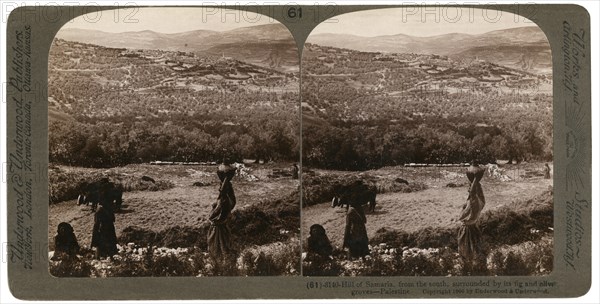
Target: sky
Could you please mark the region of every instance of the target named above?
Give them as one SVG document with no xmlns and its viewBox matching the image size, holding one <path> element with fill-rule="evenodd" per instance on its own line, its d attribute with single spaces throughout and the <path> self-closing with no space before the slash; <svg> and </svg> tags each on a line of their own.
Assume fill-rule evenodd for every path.
<svg viewBox="0 0 600 304">
<path fill-rule="evenodd" d="M 426 9 L 422 7 L 406 7 L 386 9 L 380 9 L 349 13 L 333 17 L 318 25 L 310 34 L 328 33 L 347 34 L 370 37 L 388 35 L 404 34 L 414 36 L 425 37 L 453 33 L 480 34 L 490 31 L 527 26 L 536 26 L 533 22 L 521 16 L 506 12 L 494 10 L 434 6 Z"/>
<path fill-rule="evenodd" d="M 350 34 L 369 37 L 385 35 L 405 34 L 413 36 L 425 37 L 453 33 L 479 34 L 495 30 L 536 25 L 529 20 L 516 14 L 489 9 L 479 9 L 436 6 L 425 8 L 421 6 L 370 10 L 345 14 L 333 17 L 320 24 L 313 30 L 312 34 L 327 33 Z M 133 8 L 122 7 L 116 10 L 109 10 L 92 13 L 78 17 L 65 24 L 63 28 L 93 29 L 108 32 L 118 32 L 150 30 L 162 33 L 176 33 L 197 30 L 225 31 L 248 26 L 279 23 L 273 19 L 264 15 L 244 11 L 205 7 Z"/>
<path fill-rule="evenodd" d="M 62 29 L 73 28 L 97 30 L 116 33 L 120 32 L 149 30 L 161 33 L 177 33 L 196 30 L 204 30 L 225 31 L 243 27 L 267 24 L 275 24 L 280 23 L 264 15 L 236 10 L 228 10 L 217 8 L 202 7 L 186 8 L 171 7 L 167 8 L 132 8 L 122 7 L 116 10 L 108 10 L 82 15 L 66 23 Z"/>
</svg>

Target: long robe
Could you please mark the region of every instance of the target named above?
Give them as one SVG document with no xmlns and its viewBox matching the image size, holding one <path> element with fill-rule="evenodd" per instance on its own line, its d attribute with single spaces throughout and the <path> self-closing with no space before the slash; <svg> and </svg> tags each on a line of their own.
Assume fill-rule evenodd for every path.
<svg viewBox="0 0 600 304">
<path fill-rule="evenodd" d="M 98 256 L 101 257 L 112 256 L 118 252 L 116 245 L 117 241 L 116 233 L 114 224 L 115 220 L 115 216 L 110 207 L 105 207 L 101 205 L 95 213 L 91 246 L 97 248 Z"/>
<path fill-rule="evenodd" d="M 307 240 L 308 246 L 307 251 L 310 253 L 315 253 L 321 256 L 326 257 L 330 256 L 333 252 L 333 248 L 324 228 L 324 227 L 318 224 L 313 224 L 310 228 L 310 234 Z"/>
<path fill-rule="evenodd" d="M 350 206 L 347 212 L 343 247 L 348 247 L 351 257 L 362 257 L 370 254 L 368 246 L 368 238 L 365 223 L 366 225 L 366 216 L 361 206 Z"/>
<path fill-rule="evenodd" d="M 472 260 L 476 258 L 477 254 L 481 253 L 481 233 L 478 226 L 477 221 L 485 204 L 485 199 L 480 182 L 486 169 L 475 166 L 471 166 L 467 172 L 467 176 L 471 184 L 468 196 L 467 201 L 458 219 L 464 223 L 459 229 L 458 240 L 458 250 L 461 256 L 468 260 Z"/>
<path fill-rule="evenodd" d="M 61 222 L 58 227 L 58 232 L 54 239 L 55 243 L 55 255 L 63 253 L 71 256 L 76 254 L 79 252 L 80 248 L 72 227 L 69 223 Z"/>
<path fill-rule="evenodd" d="M 235 174 L 235 169 L 229 166 L 221 165 L 217 172 L 218 176 L 221 181 L 221 186 L 217 202 L 213 206 L 209 216 L 210 226 L 207 239 L 209 253 L 214 257 L 222 256 L 231 252 L 231 233 L 227 223 L 230 214 L 236 204 L 236 200 L 231 180 Z"/>
</svg>

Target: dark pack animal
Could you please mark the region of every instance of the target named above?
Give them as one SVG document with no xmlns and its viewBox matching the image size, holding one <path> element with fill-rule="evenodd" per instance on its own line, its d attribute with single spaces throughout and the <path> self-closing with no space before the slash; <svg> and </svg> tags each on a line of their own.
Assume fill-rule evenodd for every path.
<svg viewBox="0 0 600 304">
<path fill-rule="evenodd" d="M 333 251 L 333 248 L 326 234 L 326 232 L 323 226 L 318 224 L 315 224 L 310 227 L 309 236 L 307 240 L 308 246 L 307 251 L 310 253 L 314 253 L 324 257 L 327 257 L 331 255 Z"/>
<path fill-rule="evenodd" d="M 78 205 L 85 204 L 92 204 L 92 211 L 96 211 L 98 204 L 103 202 L 117 210 L 121 210 L 123 200 L 122 199 L 123 191 L 122 186 L 109 181 L 108 178 L 104 178 L 90 183 L 84 183 L 82 192 L 78 199 Z"/>
<path fill-rule="evenodd" d="M 155 180 L 152 178 L 148 176 L 142 176 L 141 179 L 143 181 L 152 182 L 150 183 L 155 183 Z"/>
<path fill-rule="evenodd" d="M 351 204 L 368 205 L 368 211 L 374 212 L 376 204 L 377 187 L 375 185 L 369 184 L 361 180 L 357 180 L 348 184 L 338 185 L 333 189 L 335 194 L 332 200 L 332 207 L 342 206 L 346 205 L 347 210 Z"/>
<path fill-rule="evenodd" d="M 65 254 L 69 256 L 75 255 L 79 252 L 80 248 L 75 235 L 73 227 L 69 223 L 61 222 L 58 226 L 57 230 L 57 234 L 54 238 L 55 248 L 55 252 L 54 256 L 58 257 Z"/>
</svg>

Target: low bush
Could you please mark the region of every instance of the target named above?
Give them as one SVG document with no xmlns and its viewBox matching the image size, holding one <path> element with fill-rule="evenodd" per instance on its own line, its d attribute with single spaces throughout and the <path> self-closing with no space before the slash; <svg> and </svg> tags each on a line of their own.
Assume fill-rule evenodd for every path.
<svg viewBox="0 0 600 304">
<path fill-rule="evenodd" d="M 302 269 L 303 275 L 308 276 L 341 276 L 344 271 L 344 269 L 341 264 L 343 257 L 338 257 L 332 259 L 328 257 L 322 257 L 318 255 L 314 254 L 308 254 L 303 260 Z"/>
<path fill-rule="evenodd" d="M 285 243 L 278 242 L 262 246 L 255 246 L 243 251 L 238 259 L 238 263 L 241 275 L 252 276 L 296 275 L 300 273 L 300 247 L 297 239 L 293 239 Z"/>
<path fill-rule="evenodd" d="M 91 277 L 95 274 L 95 270 L 93 266 L 86 260 L 78 257 L 69 257 L 65 256 L 65 258 L 58 261 L 51 261 L 49 268 L 50 274 L 56 277 Z"/>
<path fill-rule="evenodd" d="M 518 244 L 510 246 L 506 245 L 501 246 L 492 250 L 487 258 L 487 266 L 491 275 L 505 276 L 522 275 L 547 275 L 551 273 L 553 269 L 553 239 L 549 236 L 545 236 L 537 241 L 528 241 Z"/>
<path fill-rule="evenodd" d="M 180 257 L 173 254 L 158 257 L 153 261 L 151 266 L 152 276 L 194 276 L 197 272 L 190 260 L 186 256 Z"/>
<path fill-rule="evenodd" d="M 547 236 L 534 242 L 530 241 L 511 246 L 505 245 L 491 249 L 486 257 L 482 257 L 482 263 L 468 269 L 456 250 L 450 247 L 432 248 L 426 249 L 412 248 L 385 250 L 372 245 L 371 254 L 362 259 L 348 260 L 345 254 L 338 248 L 332 257 L 322 257 L 312 254 L 307 254 L 303 260 L 303 269 L 304 275 L 311 276 L 453 276 L 472 275 L 493 276 L 514 275 L 525 276 L 550 274 L 553 267 L 553 244 L 551 236 Z"/>
</svg>

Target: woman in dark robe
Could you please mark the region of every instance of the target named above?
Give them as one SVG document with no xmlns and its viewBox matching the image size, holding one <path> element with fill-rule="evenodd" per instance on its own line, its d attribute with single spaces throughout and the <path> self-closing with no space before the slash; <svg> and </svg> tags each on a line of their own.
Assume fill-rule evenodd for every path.
<svg viewBox="0 0 600 304">
<path fill-rule="evenodd" d="M 117 244 L 117 240 L 114 223 L 115 221 L 115 216 L 110 203 L 105 200 L 101 200 L 99 209 L 95 212 L 91 246 L 96 248 L 96 258 L 111 257 L 118 252 L 116 245 Z"/>
<path fill-rule="evenodd" d="M 73 227 L 69 223 L 61 222 L 58 226 L 57 230 L 57 234 L 54 239 L 55 243 L 55 250 L 54 257 L 59 258 L 63 255 L 69 256 L 71 257 L 76 255 L 79 251 L 80 247 L 76 238 Z"/>
<path fill-rule="evenodd" d="M 307 240 L 307 252 L 316 254 L 322 257 L 328 258 L 333 252 L 333 248 L 328 237 L 327 236 L 325 228 L 319 224 L 314 224 L 310 226 L 309 236 Z"/>
<path fill-rule="evenodd" d="M 459 229 L 458 240 L 458 250 L 466 265 L 469 271 L 482 253 L 481 234 L 477 221 L 485 204 L 485 200 L 482 188 L 480 182 L 485 172 L 484 168 L 479 167 L 474 160 L 467 171 L 467 176 L 470 182 L 470 184 L 467 201 L 462 210 L 460 215 L 459 220 L 463 222 Z"/>
<path fill-rule="evenodd" d="M 368 238 L 366 228 L 366 216 L 362 207 L 359 203 L 354 202 L 350 202 L 350 206 L 347 211 L 346 220 L 345 232 L 344 236 L 343 247 L 349 249 L 349 254 L 350 258 L 363 257 L 370 254 L 370 251 L 368 247 Z"/>
<path fill-rule="evenodd" d="M 217 174 L 221 182 L 217 202 L 212 205 L 212 209 L 209 216 L 210 226 L 208 234 L 208 250 L 212 257 L 222 257 L 231 253 L 231 234 L 227 224 L 228 217 L 236 204 L 236 200 L 233 188 L 231 182 L 232 178 L 235 176 L 236 170 L 225 161 L 218 167 Z"/>
</svg>

